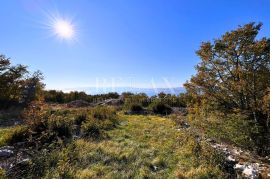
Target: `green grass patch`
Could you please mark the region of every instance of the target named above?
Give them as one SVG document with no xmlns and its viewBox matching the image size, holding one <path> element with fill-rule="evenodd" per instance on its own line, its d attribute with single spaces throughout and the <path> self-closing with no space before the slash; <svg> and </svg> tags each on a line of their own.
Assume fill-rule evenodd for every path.
<svg viewBox="0 0 270 179">
<path fill-rule="evenodd" d="M 25 135 L 27 130 L 26 126 L 20 125 L 21 126 L 8 127 L 4 128 L 0 128 L 0 146 L 8 145 L 12 144 L 16 142 L 19 142 L 25 139 Z"/>
</svg>

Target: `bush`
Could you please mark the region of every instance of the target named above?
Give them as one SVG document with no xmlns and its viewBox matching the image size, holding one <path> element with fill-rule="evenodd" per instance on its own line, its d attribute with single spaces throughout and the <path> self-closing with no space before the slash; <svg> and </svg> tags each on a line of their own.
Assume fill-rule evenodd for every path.
<svg viewBox="0 0 270 179">
<path fill-rule="evenodd" d="M 27 138 L 29 134 L 28 135 L 28 131 L 27 127 L 23 126 L 19 126 L 21 127 L 16 127 L 12 132 L 10 135 L 10 139 L 9 137 L 8 142 L 10 144 L 14 144 L 18 142 L 25 141 Z"/>
<path fill-rule="evenodd" d="M 53 134 L 58 137 L 63 137 L 70 138 L 72 135 L 72 121 L 66 118 L 59 116 L 51 116 L 53 117 L 49 118 L 48 123 L 49 131 L 47 131 L 51 134 Z"/>
<path fill-rule="evenodd" d="M 250 120 L 248 115 L 238 113 L 232 114 L 225 114 L 217 112 L 207 113 L 207 116 L 203 115 L 195 114 L 189 114 L 189 123 L 193 126 L 201 129 L 205 132 L 207 136 L 216 140 L 223 142 L 231 143 L 242 148 L 252 150 L 257 150 L 260 145 L 258 144 L 262 142 L 262 137 L 260 134 L 262 129 L 257 123 L 252 120 Z"/>
<path fill-rule="evenodd" d="M 26 174 L 23 178 L 64 178 L 66 179 L 71 178 L 75 178 L 75 167 L 69 165 L 77 161 L 77 153 L 75 148 L 74 147 L 73 143 L 71 143 L 71 144 L 65 147 L 54 149 L 50 151 L 46 150 L 37 151 L 37 152 L 33 157 L 31 161 L 31 163 Z"/>
<path fill-rule="evenodd" d="M 157 102 L 153 102 L 150 107 L 151 109 L 155 114 L 166 115 L 170 114 L 172 112 L 172 108 L 168 105 L 163 103 L 164 102 L 155 101 Z"/>
<path fill-rule="evenodd" d="M 99 124 L 98 126 L 98 121 L 94 120 L 96 119 L 90 118 L 92 119 L 89 119 L 83 123 L 81 128 L 83 136 L 91 137 L 95 138 L 99 138 L 101 134 L 101 130 Z"/>
<path fill-rule="evenodd" d="M 81 125 L 83 122 L 87 120 L 87 115 L 85 114 L 78 114 L 80 115 L 76 116 L 74 123 L 77 125 Z"/>
<path fill-rule="evenodd" d="M 91 116 L 98 120 L 107 120 L 105 119 L 114 120 L 116 117 L 116 110 L 114 108 L 110 107 L 95 107 L 97 108 L 93 108 L 91 111 Z"/>
<path fill-rule="evenodd" d="M 25 124 L 28 126 L 29 130 L 30 133 L 34 133 L 38 135 L 39 134 L 46 130 L 47 126 L 46 121 L 47 123 L 47 117 L 45 113 L 44 112 L 44 104 L 39 102 L 33 102 L 23 111 L 22 116 L 23 119 Z"/>
<path fill-rule="evenodd" d="M 132 113 L 136 114 L 140 114 L 143 113 L 144 110 L 142 106 L 138 104 L 131 104 L 130 107 L 129 111 Z"/>
<path fill-rule="evenodd" d="M 114 108 L 110 107 L 95 107 L 97 108 L 93 108 L 90 112 L 90 115 L 82 125 L 81 127 L 81 131 L 84 137 L 85 136 L 94 138 L 98 138 L 102 137 L 103 131 L 106 130 L 112 129 L 117 124 L 118 120 L 116 112 Z"/>
<path fill-rule="evenodd" d="M 66 139 L 71 137 L 72 136 L 73 122 L 74 122 L 70 116 L 71 112 L 67 110 L 48 110 L 43 103 L 31 103 L 27 109 L 26 108 L 23 114 L 24 121 L 28 128 L 29 138 L 28 138 L 30 142 L 34 142 L 36 144 L 40 144 L 42 145 L 46 143 L 50 143 L 59 139 Z"/>
</svg>

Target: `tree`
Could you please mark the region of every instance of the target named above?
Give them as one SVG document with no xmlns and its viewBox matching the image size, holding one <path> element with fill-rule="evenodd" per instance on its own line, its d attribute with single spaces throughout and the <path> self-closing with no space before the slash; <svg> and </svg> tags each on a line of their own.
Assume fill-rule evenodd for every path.
<svg viewBox="0 0 270 179">
<path fill-rule="evenodd" d="M 40 72 L 37 72 L 32 75 L 29 73 L 26 66 L 20 65 L 12 66 L 10 62 L 10 59 L 5 57 L 4 55 L 0 55 L 0 91 L 1 89 L 0 96 L 0 108 L 5 108 L 10 106 L 24 103 L 24 104 L 29 102 L 39 97 L 39 96 L 44 85 L 41 82 L 42 78 L 40 77 L 42 76 Z"/>
<path fill-rule="evenodd" d="M 32 76 L 25 80 L 24 88 L 23 93 L 23 99 L 22 99 L 25 104 L 28 104 L 33 101 L 38 101 L 43 100 L 43 90 L 45 86 L 41 81 L 43 80 L 43 76 L 41 72 L 39 71 L 35 71 Z"/>
<path fill-rule="evenodd" d="M 268 128 L 269 127 L 270 113 L 270 88 L 269 88 L 266 95 L 264 96 L 263 101 L 263 108 L 264 112 L 267 116 L 266 124 Z"/>
<path fill-rule="evenodd" d="M 215 40 L 212 42 L 203 42 L 200 48 L 197 52 L 197 55 L 201 58 L 201 62 L 196 66 L 197 74 L 191 78 L 191 80 L 185 84 L 187 91 L 200 103 L 205 102 L 215 104 L 219 108 L 223 107 L 227 110 L 236 109 L 243 111 L 251 111 L 256 122 L 262 113 L 262 100 L 270 83 L 270 39 L 265 37 L 258 40 L 257 36 L 263 24 L 249 23 L 234 30 L 226 33 L 220 38 Z"/>
<path fill-rule="evenodd" d="M 46 102 L 62 103 L 66 102 L 65 101 L 65 96 L 66 96 L 64 92 L 63 91 L 49 90 L 48 91 L 44 91 L 44 97 Z"/>
</svg>

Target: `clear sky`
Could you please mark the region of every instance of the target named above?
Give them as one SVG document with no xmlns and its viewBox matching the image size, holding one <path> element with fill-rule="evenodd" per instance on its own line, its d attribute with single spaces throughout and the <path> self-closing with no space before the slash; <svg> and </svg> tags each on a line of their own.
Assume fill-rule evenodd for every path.
<svg viewBox="0 0 270 179">
<path fill-rule="evenodd" d="M 44 73 L 47 88 L 54 88 L 61 89 L 94 86 L 98 83 L 101 86 L 109 86 L 113 83 L 117 86 L 128 86 L 149 87 L 153 82 L 159 87 L 180 86 L 195 73 L 194 67 L 199 60 L 195 53 L 202 41 L 211 40 L 236 27 L 252 21 L 264 23 L 260 36 L 270 36 L 270 0 L 264 0 L 52 0 L 2 0 L 0 6 L 0 52 L 11 58 L 13 63 L 28 65 L 31 71 L 39 69 Z M 51 22 L 49 17 L 55 17 L 69 20 L 74 28 L 76 40 L 72 39 L 59 40 L 48 26 Z"/>
</svg>

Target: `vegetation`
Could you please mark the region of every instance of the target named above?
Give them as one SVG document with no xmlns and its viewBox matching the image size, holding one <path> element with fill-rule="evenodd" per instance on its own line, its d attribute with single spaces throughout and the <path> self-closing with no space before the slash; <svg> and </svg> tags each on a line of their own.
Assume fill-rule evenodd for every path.
<svg viewBox="0 0 270 179">
<path fill-rule="evenodd" d="M 197 74 L 191 78 L 191 80 L 184 85 L 192 98 L 191 104 L 189 102 L 190 112 L 201 117 L 203 124 L 211 111 L 216 111 L 221 113 L 225 112 L 231 114 L 236 112 L 240 115 L 248 116 L 247 120 L 251 120 L 257 125 L 259 125 L 261 130 L 259 132 L 261 137 L 253 137 L 254 142 L 260 144 L 258 152 L 262 154 L 266 153 L 265 149 L 269 143 L 268 138 L 268 120 L 267 113 L 264 108 L 267 106 L 267 92 L 270 82 L 270 63 L 269 59 L 270 55 L 270 39 L 265 37 L 257 40 L 257 36 L 261 28 L 262 24 L 249 23 L 234 30 L 226 33 L 220 38 L 213 41 L 215 42 L 203 42 L 201 47 L 197 52 L 202 61 L 196 66 Z M 237 121 L 244 117 L 234 118 L 236 124 L 241 128 L 248 127 L 246 126 L 241 126 L 241 122 Z M 226 115 L 222 124 L 226 123 L 227 118 Z M 265 141 L 260 141 L 263 136 Z M 251 127 L 249 130 L 253 130 Z"/>
<path fill-rule="evenodd" d="M 153 112 L 153 113 L 163 115 L 167 115 L 171 113 L 172 111 L 171 107 L 163 102 L 158 100 L 154 101 L 150 106 L 150 107 Z"/>
<path fill-rule="evenodd" d="M 0 147 L 6 145 L 10 145 L 15 143 L 16 142 L 24 140 L 25 137 L 26 139 L 27 130 L 26 126 L 16 126 L 12 127 L 4 128 L 1 129 L 0 127 Z"/>
<path fill-rule="evenodd" d="M 108 130 L 113 128 L 116 127 L 117 121 L 118 123 L 118 118 L 116 112 L 113 108 L 105 107 L 98 107 L 90 111 L 90 115 L 88 117 L 82 125 L 82 134 L 85 136 L 91 137 L 94 139 L 96 139 L 102 137 L 102 134 L 104 130 Z"/>
<path fill-rule="evenodd" d="M 119 98 L 119 94 L 115 93 L 102 94 L 94 95 L 89 95 L 84 92 L 73 91 L 68 93 L 64 93 L 63 91 L 49 90 L 48 91 L 44 91 L 44 97 L 46 102 L 57 103 L 61 104 L 71 102 L 77 100 L 83 100 L 89 102 L 99 102 L 108 99 L 115 99 Z"/>
<path fill-rule="evenodd" d="M 27 67 L 22 65 L 12 66 L 10 60 L 3 55 L 0 55 L 0 87 L 1 91 L 0 96 L 0 109 L 7 108 L 21 104 L 22 105 L 28 104 L 30 102 L 34 100 L 38 100 L 41 96 L 42 90 L 44 86 L 45 85 L 40 82 L 44 78 L 43 77 L 40 71 L 35 72 L 31 75 L 27 69 Z"/>
<path fill-rule="evenodd" d="M 219 163 L 223 160 L 220 155 L 204 143 L 197 143 L 194 136 L 184 131 L 177 131 L 174 127 L 174 123 L 170 120 L 163 118 L 152 116 L 137 116 L 121 116 L 121 121 L 120 126 L 105 133 L 110 137 L 105 140 L 97 141 L 87 140 L 87 138 L 79 139 L 60 149 L 56 149 L 50 152 L 42 151 L 40 155 L 34 160 L 32 165 L 29 170 L 28 177 L 33 177 L 37 176 L 47 178 L 150 178 L 216 178 L 222 178 L 226 176 L 219 167 Z"/>
<path fill-rule="evenodd" d="M 162 115 L 169 115 L 172 111 L 172 107 L 178 107 L 183 108 L 187 106 L 187 103 L 189 99 L 188 95 L 183 93 L 178 95 L 179 96 L 162 93 L 161 93 L 156 96 L 149 97 L 145 94 L 141 93 L 142 94 L 132 94 L 128 93 L 130 94 L 121 94 L 124 98 L 124 109 L 132 113 L 133 114 L 142 114 L 146 111 L 151 113 Z"/>
<path fill-rule="evenodd" d="M 130 109 L 129 109 L 132 113 L 137 114 L 142 114 L 144 110 L 142 106 L 139 104 L 131 104 L 130 107 Z"/>
<path fill-rule="evenodd" d="M 210 113 L 207 118 L 203 115 L 199 116 L 200 115 L 193 115 L 189 114 L 189 123 L 196 128 L 201 130 L 209 138 L 215 139 L 220 142 L 224 142 L 235 145 L 247 150 L 254 151 L 259 150 L 258 146 L 260 146 L 258 142 L 262 142 L 262 137 L 260 132 L 261 130 L 259 125 L 253 121 L 248 119 L 248 116 L 241 114 L 237 113 L 233 114 L 229 114 L 214 112 L 216 113 Z"/>
<path fill-rule="evenodd" d="M 265 37 L 258 40 L 257 36 L 261 28 L 261 24 L 249 23 L 225 34 L 212 42 L 203 42 L 197 53 L 202 61 L 196 66 L 197 72 L 185 85 L 188 92 L 177 96 L 163 93 L 150 97 L 144 94 L 121 93 L 123 94 L 112 93 L 97 95 L 90 95 L 77 91 L 66 93 L 54 90 L 45 91 L 42 82 L 42 75 L 39 71 L 31 74 L 27 71 L 27 67 L 22 65 L 12 66 L 5 56 L 0 56 L 0 110 L 0 128 L 0 146 L 24 144 L 23 149 L 28 152 L 30 162 L 24 163 L 23 168 L 15 167 L 8 168 L 8 172 L 0 167 L 0 178 L 8 177 L 14 178 L 127 178 L 228 178 L 224 155 L 210 145 L 209 138 L 221 143 L 237 146 L 243 149 L 256 152 L 262 156 L 270 154 L 269 148 L 270 90 L 270 39 Z M 75 100 L 81 100 L 89 102 L 92 106 L 74 108 L 59 104 L 69 103 Z M 22 119 L 22 122 L 8 127 L 1 124 L 13 118 L 15 113 Z M 114 99 L 121 101 L 117 107 L 112 104 L 99 103 L 108 99 Z M 184 110 L 188 109 L 188 116 L 174 112 Z M 15 110 L 18 106 L 21 110 Z"/>
</svg>

